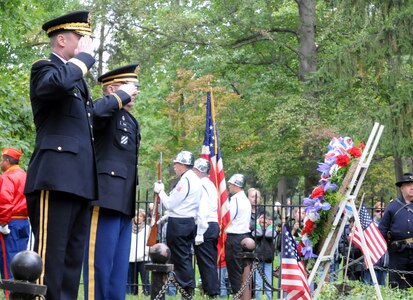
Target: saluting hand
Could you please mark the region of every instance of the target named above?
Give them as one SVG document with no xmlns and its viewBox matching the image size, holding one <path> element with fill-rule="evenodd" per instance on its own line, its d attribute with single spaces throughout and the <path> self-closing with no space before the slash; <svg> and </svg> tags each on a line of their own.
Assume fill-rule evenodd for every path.
<svg viewBox="0 0 413 300">
<path fill-rule="evenodd" d="M 79 41 L 78 44 L 77 48 L 75 49 L 74 54 L 76 55 L 81 52 L 83 52 L 93 55 L 93 41 L 91 37 L 89 36 L 82 36 Z"/>
<path fill-rule="evenodd" d="M 130 83 L 126 83 L 128 84 L 124 84 L 119 87 L 119 90 L 121 90 L 125 92 L 131 97 L 136 96 L 138 92 L 137 88 L 134 84 Z"/>
</svg>

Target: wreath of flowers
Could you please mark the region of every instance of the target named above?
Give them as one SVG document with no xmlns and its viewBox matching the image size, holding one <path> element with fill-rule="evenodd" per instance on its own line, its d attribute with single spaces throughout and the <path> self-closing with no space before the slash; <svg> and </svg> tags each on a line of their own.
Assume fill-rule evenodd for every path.
<svg viewBox="0 0 413 300">
<path fill-rule="evenodd" d="M 315 187 L 309 197 L 303 199 L 304 210 L 306 214 L 304 221 L 304 225 L 301 232 L 301 239 L 298 243 L 297 247 L 299 252 L 306 260 L 317 257 L 313 252 L 313 248 L 317 243 L 320 237 L 323 226 L 323 221 L 326 221 L 328 212 L 339 200 L 338 189 L 342 182 L 349 168 L 351 160 L 360 157 L 364 148 L 364 144 L 360 143 L 359 147 L 355 146 L 350 137 L 333 137 L 328 146 L 328 152 L 325 154 L 324 163 L 318 163 L 317 171 L 321 172 L 321 178 L 317 187 Z"/>
</svg>

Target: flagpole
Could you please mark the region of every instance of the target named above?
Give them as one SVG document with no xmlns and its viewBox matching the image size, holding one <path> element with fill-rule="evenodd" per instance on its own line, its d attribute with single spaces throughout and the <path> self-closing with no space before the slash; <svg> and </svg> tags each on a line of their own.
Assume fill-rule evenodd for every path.
<svg viewBox="0 0 413 300">
<path fill-rule="evenodd" d="M 348 265 L 349 260 L 352 246 L 352 243 L 354 232 L 350 237 L 348 250 L 346 264 L 344 275 L 343 282 L 344 283 L 346 283 L 347 279 Z M 363 204 L 364 200 L 365 193 L 364 192 L 361 199 L 361 203 L 358 211 L 360 214 L 361 205 Z M 355 227 L 354 226 L 355 223 L 353 223 L 353 226 L 352 231 Z M 343 290 L 344 292 L 345 287 L 343 283 Z"/>
<path fill-rule="evenodd" d="M 367 257 L 366 261 L 368 265 L 374 288 L 375 288 L 378 299 L 379 300 L 383 300 L 380 289 L 371 259 L 371 255 L 370 251 L 367 246 L 365 237 L 356 206 L 355 207 L 354 199 L 350 199 L 350 203 L 354 212 L 354 219 L 355 223 L 354 224 L 360 232 L 360 238 L 364 256 L 365 258 Z M 374 222 L 374 220 L 371 221 Z"/>
<path fill-rule="evenodd" d="M 214 141 L 214 152 L 216 155 L 217 157 L 218 151 L 218 144 L 216 131 L 215 112 L 215 106 L 213 94 L 211 85 L 210 87 L 211 111 L 211 116 L 213 125 Z M 215 181 L 218 185 L 218 172 L 215 172 Z M 220 194 L 219 185 L 217 188 L 219 192 L 219 197 L 221 193 Z M 218 165 L 218 161 L 217 159 L 217 163 Z"/>
</svg>

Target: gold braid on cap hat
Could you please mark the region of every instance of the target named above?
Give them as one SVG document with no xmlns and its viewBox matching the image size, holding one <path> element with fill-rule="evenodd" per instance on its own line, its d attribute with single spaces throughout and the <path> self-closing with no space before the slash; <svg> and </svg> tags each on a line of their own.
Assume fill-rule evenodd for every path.
<svg viewBox="0 0 413 300">
<path fill-rule="evenodd" d="M 79 22 L 77 23 L 70 23 L 60 24 L 49 28 L 46 32 L 48 34 L 54 31 L 62 29 L 65 30 L 72 30 L 79 33 L 87 35 L 91 35 L 92 32 L 89 23 Z"/>
</svg>

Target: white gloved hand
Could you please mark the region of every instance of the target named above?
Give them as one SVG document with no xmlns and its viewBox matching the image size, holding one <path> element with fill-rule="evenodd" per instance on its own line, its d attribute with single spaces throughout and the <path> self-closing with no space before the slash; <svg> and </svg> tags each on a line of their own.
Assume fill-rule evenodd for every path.
<svg viewBox="0 0 413 300">
<path fill-rule="evenodd" d="M 204 238 L 203 235 L 197 234 L 195 238 L 195 245 L 197 246 L 203 243 L 204 242 Z"/>
<path fill-rule="evenodd" d="M 159 194 L 160 192 L 164 190 L 164 185 L 163 183 L 155 182 L 154 185 L 154 192 Z"/>
<path fill-rule="evenodd" d="M 161 224 L 165 224 L 163 223 L 167 222 L 168 218 L 168 215 L 166 215 L 162 216 L 157 222 L 157 225 Z"/>
<path fill-rule="evenodd" d="M 0 232 L 4 235 L 8 235 L 10 232 L 10 230 L 7 223 L 6 225 L 2 226 L 0 226 Z"/>
</svg>

